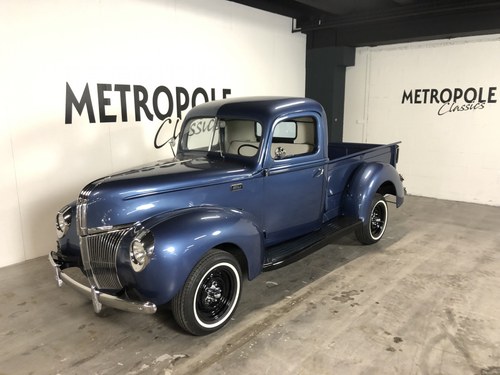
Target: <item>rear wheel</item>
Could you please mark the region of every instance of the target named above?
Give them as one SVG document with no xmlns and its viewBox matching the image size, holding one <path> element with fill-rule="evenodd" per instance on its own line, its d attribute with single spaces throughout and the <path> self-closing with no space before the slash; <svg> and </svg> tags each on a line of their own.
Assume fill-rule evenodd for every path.
<svg viewBox="0 0 500 375">
<path fill-rule="evenodd" d="M 388 220 L 388 205 L 383 195 L 376 193 L 373 199 L 370 210 L 370 214 L 363 224 L 356 231 L 356 236 L 359 241 L 364 244 L 372 244 L 377 242 L 381 239 L 385 232 Z"/>
<path fill-rule="evenodd" d="M 232 255 L 222 250 L 212 249 L 203 257 L 190 274 L 186 283 L 181 291 L 172 301 L 172 309 L 175 320 L 184 329 L 194 335 L 205 335 L 216 331 L 224 326 L 229 320 L 235 310 L 239 300 L 241 289 L 241 272 L 239 264 Z"/>
</svg>

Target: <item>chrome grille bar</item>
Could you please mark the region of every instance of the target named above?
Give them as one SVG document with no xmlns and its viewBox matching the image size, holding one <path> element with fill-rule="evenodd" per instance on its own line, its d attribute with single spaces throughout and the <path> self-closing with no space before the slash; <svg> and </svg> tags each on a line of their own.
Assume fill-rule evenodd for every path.
<svg viewBox="0 0 500 375">
<path fill-rule="evenodd" d="M 77 203 L 77 220 L 78 224 L 77 228 L 79 236 L 87 235 L 87 209 L 88 199 L 91 193 L 93 188 L 95 187 L 95 183 L 91 183 L 84 188 L 80 193 Z"/>
</svg>

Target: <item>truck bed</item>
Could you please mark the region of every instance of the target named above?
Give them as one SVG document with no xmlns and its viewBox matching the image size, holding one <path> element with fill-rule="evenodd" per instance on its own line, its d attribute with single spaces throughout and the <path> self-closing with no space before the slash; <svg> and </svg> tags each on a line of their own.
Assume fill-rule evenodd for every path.
<svg viewBox="0 0 500 375">
<path fill-rule="evenodd" d="M 373 161 L 379 161 L 392 164 L 394 167 L 397 161 L 398 146 L 399 142 L 385 145 L 378 144 L 358 143 L 329 143 L 328 148 L 328 156 L 331 161 L 337 161 L 348 158 L 350 159 L 367 160 L 365 161 L 376 159 Z"/>
<path fill-rule="evenodd" d="M 325 221 L 340 215 L 340 205 L 345 186 L 355 170 L 363 163 L 370 162 L 379 162 L 391 164 L 395 167 L 398 159 L 399 145 L 400 142 L 384 145 L 376 144 L 354 143 L 329 143 L 328 150 L 329 161 L 327 165 L 327 192 L 325 212 Z"/>
</svg>

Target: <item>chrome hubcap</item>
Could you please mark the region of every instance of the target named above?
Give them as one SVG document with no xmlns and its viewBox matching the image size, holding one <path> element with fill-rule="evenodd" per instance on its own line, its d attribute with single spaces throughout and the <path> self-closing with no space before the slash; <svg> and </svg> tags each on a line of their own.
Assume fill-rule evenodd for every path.
<svg viewBox="0 0 500 375">
<path fill-rule="evenodd" d="M 222 289 L 218 286 L 217 282 L 213 281 L 211 286 L 206 289 L 205 305 L 209 305 L 217 301 L 221 298 L 222 294 Z"/>
</svg>

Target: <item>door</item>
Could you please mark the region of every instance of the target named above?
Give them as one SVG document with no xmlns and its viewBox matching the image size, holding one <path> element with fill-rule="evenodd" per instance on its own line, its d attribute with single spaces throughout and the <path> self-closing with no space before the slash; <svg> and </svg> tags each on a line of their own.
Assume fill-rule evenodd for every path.
<svg viewBox="0 0 500 375">
<path fill-rule="evenodd" d="M 266 245 L 272 245 L 307 233 L 317 228 L 321 225 L 324 203 L 325 174 L 324 167 L 323 151 L 318 144 L 318 119 L 314 116 L 298 116 L 277 121 L 272 128 L 272 137 L 267 145 L 267 156 L 264 183 L 264 219 L 266 234 Z"/>
</svg>

